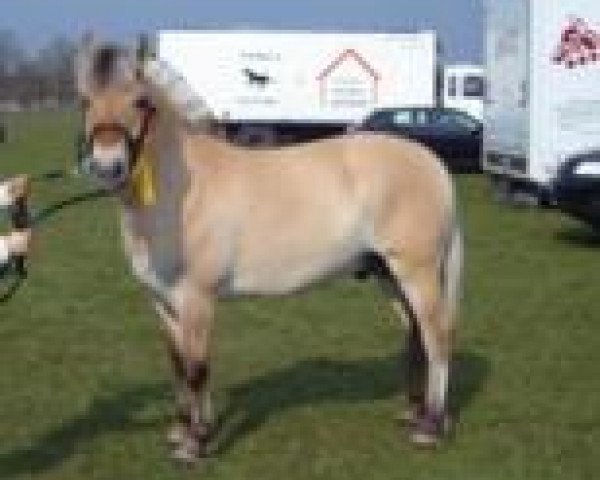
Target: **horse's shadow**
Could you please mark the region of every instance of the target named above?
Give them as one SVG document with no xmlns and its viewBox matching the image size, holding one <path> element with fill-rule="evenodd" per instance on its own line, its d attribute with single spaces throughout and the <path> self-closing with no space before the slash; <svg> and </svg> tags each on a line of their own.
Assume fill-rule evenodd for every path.
<svg viewBox="0 0 600 480">
<path fill-rule="evenodd" d="M 235 442 L 259 428 L 274 414 L 308 404 L 366 402 L 391 398 L 405 389 L 405 364 L 397 355 L 346 361 L 339 361 L 328 359 L 313 359 L 300 361 L 290 366 L 268 372 L 226 390 L 226 402 L 218 420 L 219 430 L 215 443 L 217 455 L 225 453 Z M 156 430 L 162 428 L 165 419 L 137 419 L 136 415 L 150 404 L 166 404 L 171 397 L 170 387 L 166 383 L 139 386 L 96 399 L 88 409 L 59 427 L 33 440 L 33 444 L 8 451 L 0 451 L 0 478 L 36 473 L 53 467 L 75 454 L 82 444 L 109 432 L 123 432 L 135 430 Z M 476 393 L 481 389 L 489 369 L 488 361 L 480 355 L 469 352 L 461 352 L 455 356 L 454 365 L 457 380 L 452 386 L 451 405 L 454 417 L 467 407 Z"/>
<path fill-rule="evenodd" d="M 142 385 L 122 391 L 112 396 L 102 396 L 95 399 L 86 410 L 54 429 L 34 439 L 29 445 L 6 451 L 0 447 L 0 478 L 11 478 L 22 475 L 29 475 L 41 472 L 56 466 L 75 454 L 81 445 L 101 435 L 112 432 L 146 429 L 154 430 L 157 426 L 157 420 L 136 420 L 136 414 L 144 409 L 148 403 L 164 401 L 169 395 L 168 384 L 156 384 L 154 385 Z"/>
<path fill-rule="evenodd" d="M 300 406 L 324 403 L 335 404 L 360 403 L 388 399 L 406 391 L 406 355 L 381 357 L 347 361 L 340 361 L 328 359 L 316 359 L 304 360 L 291 366 L 271 371 L 227 390 L 227 405 L 218 418 L 217 453 L 224 453 L 239 439 L 257 429 L 275 413 Z M 462 351 L 455 355 L 453 366 L 456 376 L 451 388 L 449 409 L 456 420 L 483 385 L 489 370 L 489 363 L 485 358 L 475 353 Z"/>
</svg>

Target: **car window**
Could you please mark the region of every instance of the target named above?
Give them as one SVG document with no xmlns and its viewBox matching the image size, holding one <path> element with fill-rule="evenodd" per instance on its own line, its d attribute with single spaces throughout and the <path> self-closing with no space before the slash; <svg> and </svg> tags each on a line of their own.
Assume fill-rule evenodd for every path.
<svg viewBox="0 0 600 480">
<path fill-rule="evenodd" d="M 464 77 L 464 83 L 463 92 L 465 98 L 483 98 L 485 94 L 485 82 L 483 77 L 475 75 L 469 75 Z"/>
<path fill-rule="evenodd" d="M 399 110 L 394 113 L 393 120 L 394 125 L 403 126 L 409 125 L 413 123 L 413 118 L 412 111 L 408 110 Z"/>
<path fill-rule="evenodd" d="M 427 125 L 430 123 L 430 119 L 429 112 L 424 110 L 419 110 L 415 112 L 415 124 L 421 126 Z"/>
<path fill-rule="evenodd" d="M 479 127 L 476 121 L 467 115 L 461 112 L 451 111 L 438 111 L 433 114 L 433 121 L 438 127 L 457 128 L 463 128 L 469 130 L 475 130 Z"/>
<path fill-rule="evenodd" d="M 373 114 L 367 119 L 366 123 L 373 126 L 380 127 L 384 127 L 390 123 L 391 117 L 391 112 L 387 111 L 378 111 Z"/>
</svg>

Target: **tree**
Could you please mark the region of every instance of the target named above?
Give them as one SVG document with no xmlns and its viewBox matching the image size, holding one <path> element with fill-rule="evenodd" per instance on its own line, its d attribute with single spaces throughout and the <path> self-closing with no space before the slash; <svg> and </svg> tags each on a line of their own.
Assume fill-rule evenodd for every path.
<svg viewBox="0 0 600 480">
<path fill-rule="evenodd" d="M 49 42 L 46 46 L 39 50 L 35 61 L 38 73 L 42 79 L 43 84 L 42 89 L 46 98 L 53 98 L 60 104 L 71 103 L 74 97 L 74 84 L 73 77 L 76 48 L 75 44 L 63 37 L 56 37 Z"/>
<path fill-rule="evenodd" d="M 24 51 L 20 45 L 17 37 L 14 32 L 7 30 L 0 30 L 0 76 L 13 75 L 26 56 Z"/>
</svg>

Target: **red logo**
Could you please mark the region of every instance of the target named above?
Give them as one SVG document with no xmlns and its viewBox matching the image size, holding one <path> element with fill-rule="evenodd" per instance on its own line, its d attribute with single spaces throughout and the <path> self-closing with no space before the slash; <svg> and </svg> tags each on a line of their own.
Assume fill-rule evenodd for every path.
<svg viewBox="0 0 600 480">
<path fill-rule="evenodd" d="M 368 76 L 371 80 L 372 101 L 376 103 L 378 95 L 378 88 L 381 78 L 379 74 L 364 57 L 355 50 L 349 47 L 342 52 L 316 77 L 320 85 L 321 104 L 326 103 L 326 98 L 327 82 L 332 73 L 347 61 L 354 61 Z"/>
<path fill-rule="evenodd" d="M 591 28 L 585 20 L 580 18 L 574 18 L 568 22 L 561 32 L 561 39 L 552 59 L 555 64 L 563 65 L 570 69 L 600 61 L 600 34 Z"/>
</svg>

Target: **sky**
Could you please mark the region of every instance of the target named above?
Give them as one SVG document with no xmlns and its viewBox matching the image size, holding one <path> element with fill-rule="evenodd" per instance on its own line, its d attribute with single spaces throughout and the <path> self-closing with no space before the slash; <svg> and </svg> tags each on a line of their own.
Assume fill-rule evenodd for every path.
<svg viewBox="0 0 600 480">
<path fill-rule="evenodd" d="M 385 31 L 400 32 L 433 29 L 437 31 L 442 43 L 445 59 L 450 62 L 467 61 L 480 62 L 482 58 L 483 0 L 212 0 L 0 0 L 0 30 L 13 30 L 27 49 L 32 50 L 42 46 L 56 36 L 78 38 L 84 30 L 92 30 L 103 38 L 120 40 L 133 39 L 140 30 L 150 32 L 163 28 L 228 28 L 305 29 L 355 31 Z"/>
</svg>

